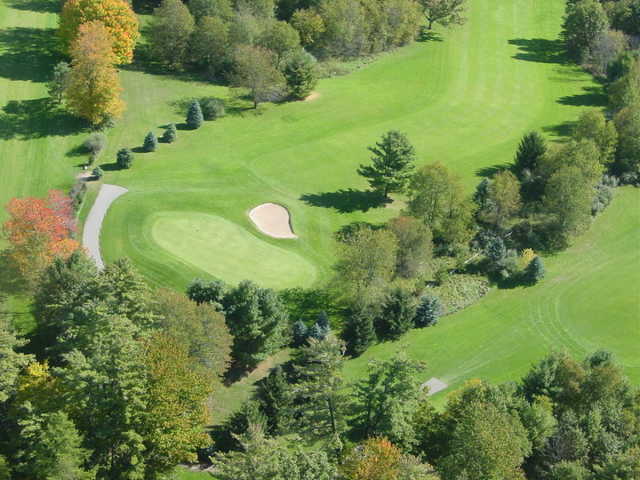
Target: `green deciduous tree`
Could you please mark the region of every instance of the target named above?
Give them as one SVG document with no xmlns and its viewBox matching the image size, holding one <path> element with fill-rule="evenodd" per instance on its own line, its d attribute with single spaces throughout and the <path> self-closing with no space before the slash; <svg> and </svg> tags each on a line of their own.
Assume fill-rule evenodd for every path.
<svg viewBox="0 0 640 480">
<path fill-rule="evenodd" d="M 191 43 L 191 54 L 195 62 L 207 68 L 210 76 L 215 77 L 222 73 L 225 66 L 229 61 L 230 53 L 229 24 L 222 19 L 216 16 L 204 16 L 199 19 L 194 31 Z"/>
<path fill-rule="evenodd" d="M 415 150 L 405 135 L 400 132 L 392 130 L 383 135 L 381 140 L 368 149 L 373 154 L 371 165 L 360 165 L 358 173 L 367 179 L 372 189 L 379 192 L 385 198 L 391 193 L 403 191 L 410 179 L 413 172 L 415 159 Z"/>
<path fill-rule="evenodd" d="M 261 34 L 258 39 L 258 44 L 275 54 L 275 65 L 279 68 L 286 57 L 300 48 L 300 38 L 297 30 L 288 23 L 283 21 L 276 21 L 269 24 Z"/>
<path fill-rule="evenodd" d="M 581 115 L 575 127 L 573 138 L 578 141 L 586 139 L 591 140 L 595 143 L 601 153 L 600 160 L 603 165 L 611 163 L 614 159 L 618 137 L 615 125 L 613 121 L 607 121 L 603 113 L 597 110 L 588 110 Z"/>
<path fill-rule="evenodd" d="M 505 170 L 493 176 L 487 187 L 486 196 L 483 200 L 478 213 L 478 217 L 483 221 L 492 224 L 501 229 L 505 227 L 510 218 L 517 214 L 521 207 L 520 183 L 514 174 Z"/>
<path fill-rule="evenodd" d="M 417 375 L 425 368 L 423 364 L 410 360 L 403 354 L 398 354 L 386 361 L 374 361 L 370 363 L 367 376 L 357 384 L 355 393 L 356 401 L 354 408 L 356 412 L 354 422 L 365 437 L 384 435 L 400 446 L 408 448 L 415 443 L 416 439 L 412 418 L 417 406 L 420 393 L 420 383 L 417 379 Z"/>
<path fill-rule="evenodd" d="M 433 248 L 432 239 L 432 234 L 428 227 L 422 222 L 416 218 L 405 216 L 401 216 L 389 221 L 388 227 L 394 234 L 397 240 L 398 245 L 396 263 L 396 273 L 405 278 L 411 278 L 415 277 L 426 270 L 429 260 L 431 260 Z"/>
<path fill-rule="evenodd" d="M 386 289 L 387 282 L 392 278 L 396 259 L 397 242 L 392 232 L 381 230 L 374 230 L 365 227 L 358 230 L 342 244 L 338 256 L 338 261 L 335 267 L 336 273 L 336 282 L 343 296 L 357 309 L 381 303 Z"/>
<path fill-rule="evenodd" d="M 616 168 L 622 173 L 630 173 L 635 175 L 640 179 L 640 103 L 639 105 L 627 107 L 618 112 L 614 118 L 615 123 L 618 131 L 618 142 L 616 154 Z"/>
<path fill-rule="evenodd" d="M 465 198 L 464 191 L 459 177 L 450 172 L 445 166 L 439 163 L 435 163 L 421 168 L 413 177 L 409 186 L 409 197 L 407 212 L 411 215 L 421 219 L 431 230 L 436 241 L 449 245 L 463 244 L 470 240 L 472 233 L 472 222 L 473 210 L 471 201 Z"/>
<path fill-rule="evenodd" d="M 234 15 L 232 0 L 190 0 L 188 4 L 190 12 L 195 18 L 199 20 L 205 17 L 216 17 L 224 21 L 228 21 L 232 19 Z"/>
<path fill-rule="evenodd" d="M 446 27 L 452 25 L 461 25 L 465 23 L 466 19 L 464 16 L 465 4 L 465 0 L 419 0 L 424 10 L 428 24 L 428 29 L 431 30 L 435 22 Z"/>
<path fill-rule="evenodd" d="M 299 33 L 301 44 L 305 47 L 311 47 L 317 42 L 321 35 L 325 31 L 325 27 L 323 19 L 315 9 L 297 9 L 293 14 L 289 22 Z"/>
<path fill-rule="evenodd" d="M 567 10 L 563 26 L 563 35 L 568 49 L 570 53 L 575 59 L 580 60 L 587 54 L 594 41 L 602 34 L 607 31 L 609 24 L 607 16 L 601 3 L 596 0 L 578 0 L 567 5 Z"/>
<path fill-rule="evenodd" d="M 438 464 L 443 480 L 455 480 L 461 478 L 473 478 L 513 480 L 525 480 L 521 467 L 524 459 L 530 452 L 531 448 L 526 432 L 519 419 L 511 414 L 500 410 L 490 403 L 474 403 L 466 407 L 464 414 L 459 418 L 451 437 L 451 452 Z"/>
<path fill-rule="evenodd" d="M 204 428 L 210 424 L 206 402 L 212 392 L 212 375 L 200 366 L 194 366 L 189 355 L 188 346 L 171 335 L 164 333 L 155 333 L 145 343 L 144 361 L 148 377 L 148 387 L 145 399 L 148 407 L 143 420 L 144 451 L 146 474 L 147 478 L 156 478 L 173 470 L 178 463 L 194 463 L 197 459 L 196 449 L 206 447 L 210 440 Z"/>
<path fill-rule="evenodd" d="M 247 89 L 256 109 L 260 102 L 275 101 L 281 99 L 286 92 L 286 81 L 283 75 L 276 67 L 276 59 L 272 51 L 259 46 L 241 45 L 236 49 L 234 57 L 235 61 L 235 72 L 232 76 L 232 85 L 238 88 Z"/>
<path fill-rule="evenodd" d="M 213 378 L 221 378 L 227 370 L 230 360 L 232 337 L 226 324 L 224 316 L 209 303 L 198 304 L 185 296 L 167 289 L 161 289 L 154 292 L 152 307 L 153 311 L 156 316 L 155 323 L 161 330 L 186 346 L 192 359 L 209 373 Z"/>
<path fill-rule="evenodd" d="M 195 27 L 195 22 L 186 5 L 181 0 L 163 0 L 159 8 L 154 9 L 150 31 L 150 37 L 153 55 L 170 69 L 180 69 L 188 57 L 187 52 L 190 39 Z"/>
<path fill-rule="evenodd" d="M 588 225 L 591 215 L 591 207 L 593 195 L 593 186 L 589 180 L 577 166 L 565 166 L 556 171 L 547 182 L 543 202 L 544 207 L 547 212 L 554 216 L 560 238 L 568 234 L 577 234 L 584 231 Z"/>
<path fill-rule="evenodd" d="M 243 281 L 224 298 L 224 307 L 228 326 L 234 338 L 232 350 L 233 359 L 242 367 L 248 369 L 252 368 L 287 342 L 285 334 L 288 324 L 288 316 L 285 306 L 273 290 L 261 288 L 249 281 Z"/>
</svg>

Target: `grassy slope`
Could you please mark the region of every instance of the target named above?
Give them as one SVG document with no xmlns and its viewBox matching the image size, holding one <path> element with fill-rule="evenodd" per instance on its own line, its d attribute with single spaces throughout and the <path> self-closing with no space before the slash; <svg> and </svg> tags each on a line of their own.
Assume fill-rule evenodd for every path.
<svg viewBox="0 0 640 480">
<path fill-rule="evenodd" d="M 558 58 L 548 53 L 556 47 L 562 8 L 561 2 L 546 0 L 535 8 L 527 0 L 496 2 L 475 0 L 467 26 L 444 34 L 443 41 L 419 43 L 386 56 L 353 75 L 322 81 L 318 88 L 321 97 L 314 101 L 267 106 L 258 114 L 246 110 L 208 124 L 196 132 L 180 131 L 177 144 L 161 145 L 157 153 L 137 155 L 133 170 L 109 172 L 105 181 L 126 185 L 132 193 L 117 202 L 106 221 L 103 245 L 106 259 L 129 255 L 152 281 L 181 288 L 192 278 L 207 272 L 188 264 L 153 241 L 150 218 L 160 210 L 207 213 L 230 220 L 245 229 L 237 238 L 253 235 L 303 257 L 316 266 L 319 280 L 326 278 L 333 260 L 333 233 L 340 225 L 359 219 L 374 221 L 388 217 L 397 207 L 369 210 L 363 180 L 354 173 L 358 164 L 368 160 L 367 146 L 392 127 L 406 132 L 416 146 L 421 163 L 440 160 L 461 174 L 469 188 L 478 181 L 476 174 L 486 168 L 509 161 L 522 133 L 536 127 L 555 135 L 581 112 L 582 106 L 603 100 L 589 89 L 598 90 L 589 77 L 574 67 L 555 63 Z M 111 146 L 106 158 L 111 158 L 118 147 L 140 145 L 146 131 L 170 121 L 183 120 L 175 101 L 203 93 L 226 96 L 226 89 L 128 70 L 123 73 L 129 111 L 124 121 L 110 133 Z M 283 203 L 290 209 L 299 241 L 271 240 L 255 230 L 245 214 L 252 207 L 267 200 Z M 261 267 L 266 273 L 268 263 L 248 257 L 238 264 L 233 257 L 234 240 L 214 252 L 217 269 L 208 269 L 213 274 L 233 270 L 248 277 Z M 206 244 L 185 241 L 185 249 L 196 255 L 206 253 Z M 291 256 L 286 266 L 293 269 L 298 256 Z M 312 195 L 306 202 L 300 199 L 304 195 Z"/>
<path fill-rule="evenodd" d="M 479 303 L 453 316 L 443 318 L 436 327 L 412 331 L 397 342 L 380 344 L 370 349 L 362 357 L 348 362 L 344 375 L 349 381 L 363 377 L 368 360 L 388 358 L 400 349 L 412 357 L 426 362 L 427 368 L 423 375 L 424 380 L 435 376 L 454 386 L 470 378 L 481 378 L 499 382 L 517 379 L 536 361 L 553 349 L 565 349 L 579 358 L 598 349 L 607 349 L 613 352 L 634 383 L 640 382 L 640 359 L 637 348 L 640 335 L 640 199 L 638 191 L 627 187 L 619 190 L 613 203 L 595 223 L 590 231 L 565 252 L 545 260 L 547 275 L 541 283 L 533 287 L 493 291 Z M 440 403 L 447 394 L 443 392 L 436 397 Z"/>
</svg>

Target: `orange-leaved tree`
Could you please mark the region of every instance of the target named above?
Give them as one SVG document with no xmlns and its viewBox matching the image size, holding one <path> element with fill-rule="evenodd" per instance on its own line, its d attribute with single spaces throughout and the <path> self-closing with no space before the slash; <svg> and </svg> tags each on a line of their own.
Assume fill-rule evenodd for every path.
<svg viewBox="0 0 640 480">
<path fill-rule="evenodd" d="M 7 257 L 25 282 L 28 287 L 33 287 L 42 271 L 58 256 L 66 258 L 80 247 L 79 243 L 72 238 L 75 228 L 75 219 L 71 199 L 62 192 L 57 190 L 50 190 L 46 199 L 32 197 L 11 199 L 6 207 L 10 218 L 3 224 L 3 232 L 9 243 Z"/>
<path fill-rule="evenodd" d="M 81 25 L 78 32 L 78 36 L 71 47 L 72 65 L 65 94 L 68 107 L 76 114 L 94 124 L 98 124 L 110 118 L 118 118 L 124 109 L 124 103 L 120 97 L 122 91 L 117 71 L 114 65 L 115 57 L 111 47 L 112 42 L 109 32 L 101 22 L 93 21 Z"/>
<path fill-rule="evenodd" d="M 402 455 L 401 451 L 387 439 L 383 437 L 377 438 L 368 438 L 362 445 L 355 447 L 342 466 L 343 475 L 350 480 L 395 480 L 399 475 L 399 467 Z"/>
<path fill-rule="evenodd" d="M 137 17 L 126 0 L 67 0 L 64 4 L 60 18 L 59 32 L 58 33 L 65 51 L 70 51 L 74 42 L 79 34 L 80 26 L 89 22 L 98 21 L 105 25 L 113 40 L 113 50 L 117 64 L 127 64 L 132 62 L 135 45 L 139 35 L 139 25 Z"/>
</svg>

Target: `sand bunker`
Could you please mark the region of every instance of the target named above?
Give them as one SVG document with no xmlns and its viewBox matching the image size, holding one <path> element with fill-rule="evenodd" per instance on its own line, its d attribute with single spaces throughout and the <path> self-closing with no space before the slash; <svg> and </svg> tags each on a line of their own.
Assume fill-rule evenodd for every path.
<svg viewBox="0 0 640 480">
<path fill-rule="evenodd" d="M 434 395 L 434 394 L 447 388 L 449 385 L 437 378 L 433 377 L 421 385 L 421 389 L 428 388 L 428 396 Z"/>
<path fill-rule="evenodd" d="M 287 239 L 298 238 L 292 231 L 289 212 L 286 208 L 280 205 L 272 203 L 264 203 L 254 208 L 249 212 L 249 216 L 258 229 L 267 235 L 276 238 Z"/>
</svg>

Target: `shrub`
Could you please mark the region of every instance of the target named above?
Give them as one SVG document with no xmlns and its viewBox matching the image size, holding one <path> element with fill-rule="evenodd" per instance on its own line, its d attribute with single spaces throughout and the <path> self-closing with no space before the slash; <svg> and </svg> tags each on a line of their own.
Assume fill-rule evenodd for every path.
<svg viewBox="0 0 640 480">
<path fill-rule="evenodd" d="M 97 167 L 93 169 L 92 174 L 93 177 L 98 180 L 102 178 L 104 174 L 104 171 L 99 167 Z"/>
<path fill-rule="evenodd" d="M 221 117 L 225 116 L 225 109 L 223 100 L 213 97 L 208 97 L 200 100 L 200 105 L 202 113 L 204 120 L 214 120 Z"/>
<path fill-rule="evenodd" d="M 536 256 L 531 262 L 528 266 L 525 273 L 526 279 L 530 284 L 535 284 L 544 278 L 545 272 L 544 266 L 542 260 L 539 256 Z"/>
<path fill-rule="evenodd" d="M 156 136 L 153 132 L 150 131 L 145 137 L 143 145 L 143 150 L 146 152 L 152 152 L 156 150 L 158 144 L 158 140 Z"/>
<path fill-rule="evenodd" d="M 83 147 L 89 152 L 90 156 L 90 163 L 92 164 L 99 155 L 104 149 L 106 147 L 107 141 L 106 136 L 102 133 L 98 132 L 92 134 L 87 138 L 83 144 Z"/>
<path fill-rule="evenodd" d="M 133 161 L 133 155 L 130 149 L 122 148 L 117 153 L 117 164 L 120 169 L 127 169 L 131 168 Z"/>
<path fill-rule="evenodd" d="M 171 123 L 167 128 L 164 133 L 162 137 L 162 140 L 166 143 L 174 143 L 177 138 L 177 130 L 175 124 Z"/>
<path fill-rule="evenodd" d="M 317 84 L 316 61 L 314 57 L 306 52 L 303 51 L 291 57 L 285 66 L 284 73 L 289 91 L 290 95 L 296 99 L 304 99 L 310 94 Z"/>
<path fill-rule="evenodd" d="M 414 323 L 416 327 L 428 327 L 437 324 L 439 318 L 442 314 L 442 306 L 438 297 L 428 294 L 423 296 L 417 309 L 414 318 Z"/>
<path fill-rule="evenodd" d="M 86 182 L 79 178 L 74 184 L 71 189 L 69 193 L 69 197 L 71 198 L 73 209 L 77 212 L 82 204 L 87 190 Z"/>
<path fill-rule="evenodd" d="M 196 99 L 190 105 L 187 113 L 186 122 L 189 128 L 194 129 L 198 129 L 202 125 L 203 121 L 203 115 L 202 110 L 200 104 Z"/>
</svg>

